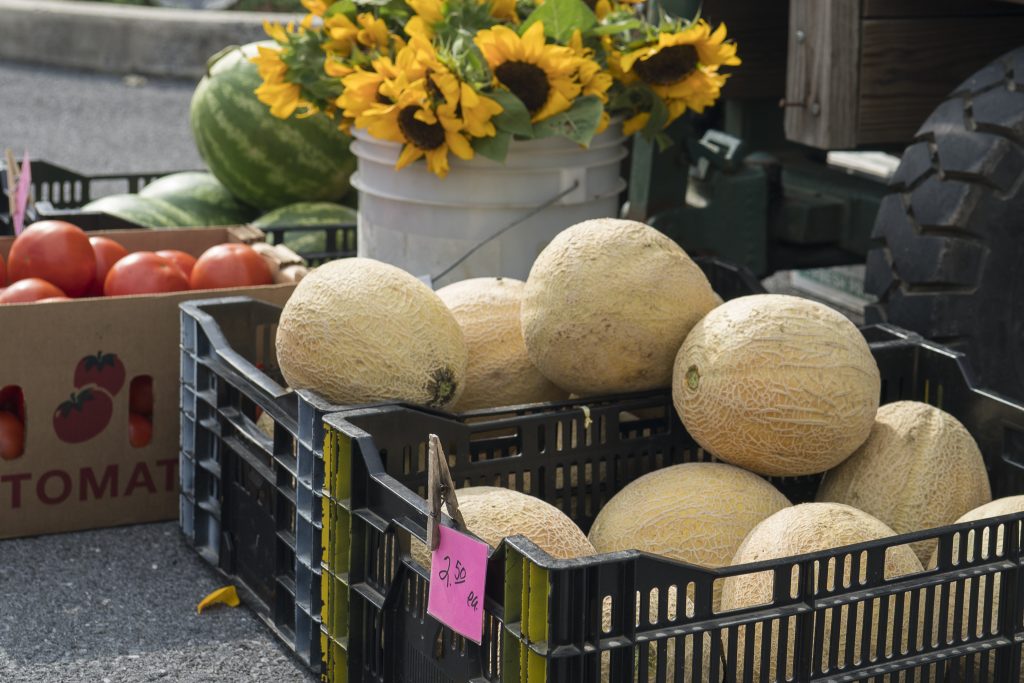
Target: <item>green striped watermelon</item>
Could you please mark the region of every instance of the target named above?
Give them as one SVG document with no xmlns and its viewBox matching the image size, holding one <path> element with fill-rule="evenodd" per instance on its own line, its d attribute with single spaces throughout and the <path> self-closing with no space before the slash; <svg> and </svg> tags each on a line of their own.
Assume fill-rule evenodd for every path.
<svg viewBox="0 0 1024 683">
<path fill-rule="evenodd" d="M 256 54 L 259 43 L 252 43 L 215 57 L 193 95 L 190 112 L 191 127 L 199 151 L 211 172 L 241 201 L 266 211 L 298 201 L 339 200 L 349 192 L 349 178 L 355 167 L 355 158 L 349 150 L 349 137 L 338 130 L 335 124 L 322 115 L 301 119 L 276 119 L 253 92 L 262 83 L 256 67 L 247 59 Z"/>
<path fill-rule="evenodd" d="M 265 230 L 271 228 L 293 228 L 327 226 L 335 226 L 341 224 L 356 224 L 356 211 L 350 207 L 330 202 L 299 202 L 284 206 L 261 216 L 252 222 L 253 226 Z M 327 249 L 325 232 L 295 230 L 284 233 L 283 243 L 300 255 L 306 256 L 323 252 Z M 339 250 L 353 253 L 356 249 L 354 229 L 344 233 L 347 237 L 342 243 L 336 245 Z"/>
<path fill-rule="evenodd" d="M 106 196 L 83 205 L 82 210 L 88 212 L 92 211 L 105 213 L 147 228 L 190 227 L 192 218 L 187 212 L 162 199 L 145 197 L 135 194 L 121 194 Z"/>
<path fill-rule="evenodd" d="M 190 214 L 190 226 L 211 226 L 234 225 L 246 223 L 256 215 L 256 211 L 238 201 L 212 174 L 204 172 L 183 172 L 165 176 L 156 180 L 145 187 L 139 192 L 139 197 L 162 199 Z"/>
</svg>

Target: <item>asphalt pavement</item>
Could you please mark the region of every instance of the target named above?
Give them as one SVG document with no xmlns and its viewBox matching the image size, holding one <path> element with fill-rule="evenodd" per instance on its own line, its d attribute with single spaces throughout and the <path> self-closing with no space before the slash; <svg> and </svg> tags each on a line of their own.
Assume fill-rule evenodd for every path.
<svg viewBox="0 0 1024 683">
<path fill-rule="evenodd" d="M 0 681 L 6 683 L 182 681 L 316 681 L 247 608 L 216 607 L 197 616 L 196 603 L 225 582 L 186 546 L 175 522 L 12 540 L 0 541 Z M 84 173 L 170 171 L 203 168 L 188 128 L 188 105 L 195 82 L 113 76 L 0 62 L 0 149 L 10 148 Z"/>
</svg>

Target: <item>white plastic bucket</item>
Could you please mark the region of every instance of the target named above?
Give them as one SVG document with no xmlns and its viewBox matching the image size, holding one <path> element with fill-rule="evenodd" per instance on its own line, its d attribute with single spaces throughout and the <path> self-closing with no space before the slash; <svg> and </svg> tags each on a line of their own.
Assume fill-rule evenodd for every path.
<svg viewBox="0 0 1024 683">
<path fill-rule="evenodd" d="M 619 124 L 596 136 L 587 149 L 562 138 L 512 142 L 506 161 L 501 164 L 484 158 L 462 161 L 450 155 L 451 172 L 443 180 L 428 171 L 423 161 L 418 161 L 397 172 L 394 167 L 402 148 L 399 144 L 378 140 L 357 129 L 351 148 L 359 163 L 351 182 L 359 194 L 357 254 L 397 265 L 417 276 L 436 276 L 495 233 L 540 207 L 564 190 L 569 193 L 483 246 L 444 277 L 434 281 L 439 286 L 471 277 L 501 276 L 525 279 L 537 255 L 559 231 L 586 219 L 618 215 L 619 196 L 627 184 L 620 176 L 620 163 L 627 155 Z"/>
</svg>

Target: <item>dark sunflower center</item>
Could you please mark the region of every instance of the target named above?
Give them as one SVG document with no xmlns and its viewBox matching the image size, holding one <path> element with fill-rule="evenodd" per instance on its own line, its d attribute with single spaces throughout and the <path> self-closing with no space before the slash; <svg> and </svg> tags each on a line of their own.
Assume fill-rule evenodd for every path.
<svg viewBox="0 0 1024 683">
<path fill-rule="evenodd" d="M 638 60 L 634 63 L 633 70 L 644 81 L 653 85 L 670 85 L 678 82 L 695 69 L 698 63 L 698 53 L 692 45 L 678 45 L 661 49 L 657 54 L 646 60 Z"/>
<path fill-rule="evenodd" d="M 427 124 L 415 118 L 415 114 L 420 108 L 415 106 L 407 106 L 398 113 L 398 125 L 405 137 L 418 148 L 425 151 L 436 149 L 445 143 L 444 129 L 439 123 Z"/>
<path fill-rule="evenodd" d="M 502 84 L 521 100 L 531 114 L 535 113 L 542 108 L 547 101 L 550 87 L 546 74 L 543 69 L 533 64 L 519 61 L 509 61 L 502 64 L 495 69 L 495 75 Z"/>
</svg>

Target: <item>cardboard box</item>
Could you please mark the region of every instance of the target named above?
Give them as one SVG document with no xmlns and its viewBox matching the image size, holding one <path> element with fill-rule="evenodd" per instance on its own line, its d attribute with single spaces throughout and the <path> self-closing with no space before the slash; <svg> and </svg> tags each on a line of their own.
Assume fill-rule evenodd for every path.
<svg viewBox="0 0 1024 683">
<path fill-rule="evenodd" d="M 19 386 L 24 396 L 26 437 L 24 455 L 13 460 L 0 460 L 0 539 L 170 519 L 178 517 L 179 383 L 179 303 L 190 299 L 246 295 L 282 306 L 294 288 L 294 283 L 269 286 L 0 306 L 0 387 Z M 262 239 L 262 233 L 251 228 L 208 228 L 180 230 L 143 230 L 96 232 L 113 238 L 131 251 L 177 248 L 197 256 L 212 245 L 230 241 L 249 242 Z M 129 445 L 129 388 L 132 377 L 151 376 L 154 400 L 152 441 L 142 448 Z M 124 366 L 124 383 L 115 394 L 94 383 L 86 408 L 62 417 L 59 406 L 84 387 L 75 387 L 76 367 L 99 352 L 116 355 L 118 362 L 105 366 L 106 375 L 90 372 L 87 377 L 116 388 L 119 366 Z M 110 420 L 97 435 L 81 440 L 82 430 L 95 431 L 112 408 Z M 6 258 L 14 238 L 0 238 L 0 253 Z"/>
</svg>

